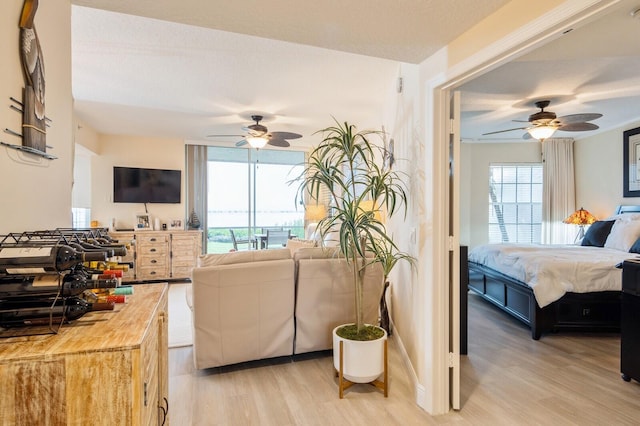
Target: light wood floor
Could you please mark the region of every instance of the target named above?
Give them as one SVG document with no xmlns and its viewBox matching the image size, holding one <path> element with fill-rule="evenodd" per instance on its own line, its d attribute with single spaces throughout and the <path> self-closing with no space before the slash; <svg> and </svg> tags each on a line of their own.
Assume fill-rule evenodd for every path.
<svg viewBox="0 0 640 426">
<path fill-rule="evenodd" d="M 346 391 L 344 400 L 339 400 L 330 355 L 305 360 L 257 363 L 238 367 L 193 371 L 191 347 L 169 349 L 170 425 L 447 425 L 640 425 L 640 383 L 621 381 L 619 367 L 619 335 L 571 333 L 545 335 L 538 341 L 531 340 L 528 328 L 470 294 L 469 311 L 469 354 L 462 357 L 461 397 L 463 409 L 440 416 L 431 417 L 415 405 L 413 392 L 393 338 L 390 339 L 390 388 L 387 400 L 376 388 L 365 385 L 355 386 Z"/>
</svg>

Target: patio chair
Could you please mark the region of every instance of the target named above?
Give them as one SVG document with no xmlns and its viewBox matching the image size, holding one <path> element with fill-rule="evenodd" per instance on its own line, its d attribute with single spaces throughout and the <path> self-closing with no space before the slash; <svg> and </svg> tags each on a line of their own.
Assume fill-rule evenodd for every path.
<svg viewBox="0 0 640 426">
<path fill-rule="evenodd" d="M 242 250 L 246 250 L 250 248 L 248 247 L 240 249 L 238 245 L 246 245 L 250 244 L 253 246 L 254 242 L 253 240 L 246 238 L 248 239 L 240 239 L 236 238 L 234 231 L 231 229 L 229 229 L 231 236 L 233 247 L 235 251 Z"/>
<path fill-rule="evenodd" d="M 281 248 L 285 246 L 291 235 L 291 230 L 277 230 L 267 229 L 266 232 L 267 237 L 266 238 L 266 248 L 272 248 L 272 246 L 279 248 Z"/>
<path fill-rule="evenodd" d="M 276 231 L 282 231 L 285 229 L 281 226 L 276 226 L 272 227 L 263 227 L 261 228 L 261 232 L 262 234 L 266 234 L 267 232 L 267 230 Z"/>
</svg>

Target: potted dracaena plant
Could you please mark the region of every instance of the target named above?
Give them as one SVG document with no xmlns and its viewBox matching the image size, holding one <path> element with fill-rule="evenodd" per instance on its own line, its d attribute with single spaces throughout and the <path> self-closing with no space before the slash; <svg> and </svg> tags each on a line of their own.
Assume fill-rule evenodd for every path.
<svg viewBox="0 0 640 426">
<path fill-rule="evenodd" d="M 385 282 L 389 273 L 400 259 L 413 259 L 408 255 L 400 252 L 386 231 L 382 218 L 383 211 L 388 218 L 401 211 L 406 213 L 407 197 L 406 185 L 401 178 L 401 174 L 379 164 L 384 158 L 384 148 L 369 141 L 372 136 L 383 137 L 383 132 L 373 130 L 357 131 L 356 127 L 348 122 L 340 123 L 336 120 L 336 125 L 317 131 L 324 136 L 318 146 L 312 149 L 303 171 L 295 181 L 299 182 L 298 197 L 318 200 L 321 193 L 328 193 L 331 199 L 330 215 L 319 222 L 317 228 L 321 236 L 334 235 L 338 242 L 337 250 L 350 266 L 353 275 L 355 314 L 354 323 L 337 326 L 334 332 L 334 366 L 338 372 L 337 342 L 369 342 L 386 340 L 386 330 L 376 325 L 365 324 L 363 320 L 364 278 L 366 268 L 377 262 L 383 266 Z M 353 369 L 346 361 L 343 374 L 350 382 L 361 383 L 373 382 L 382 372 L 382 345 L 378 345 L 372 352 L 349 350 L 355 356 Z M 372 370 L 366 373 L 364 366 L 366 360 L 372 360 Z"/>
</svg>

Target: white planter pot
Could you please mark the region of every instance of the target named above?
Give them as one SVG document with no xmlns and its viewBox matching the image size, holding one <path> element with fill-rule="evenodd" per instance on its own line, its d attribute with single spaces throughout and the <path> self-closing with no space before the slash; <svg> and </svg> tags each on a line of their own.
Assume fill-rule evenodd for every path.
<svg viewBox="0 0 640 426">
<path fill-rule="evenodd" d="M 343 341 L 343 377 L 353 383 L 370 383 L 379 377 L 384 371 L 384 343 L 387 339 L 387 335 L 383 328 L 379 328 L 385 333 L 382 337 L 378 339 L 370 341 L 355 341 L 342 338 L 336 334 L 336 330 L 344 325 L 336 327 L 333 331 L 333 353 L 334 367 L 339 373 L 340 369 L 340 341 Z"/>
</svg>

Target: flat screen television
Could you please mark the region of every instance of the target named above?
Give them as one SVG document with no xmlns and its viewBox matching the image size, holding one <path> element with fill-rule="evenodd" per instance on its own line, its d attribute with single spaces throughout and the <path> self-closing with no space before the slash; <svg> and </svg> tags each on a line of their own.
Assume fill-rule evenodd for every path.
<svg viewBox="0 0 640 426">
<path fill-rule="evenodd" d="M 170 170 L 123 167 L 114 166 L 113 171 L 113 202 L 120 203 L 180 203 L 181 199 L 181 170 Z"/>
</svg>

